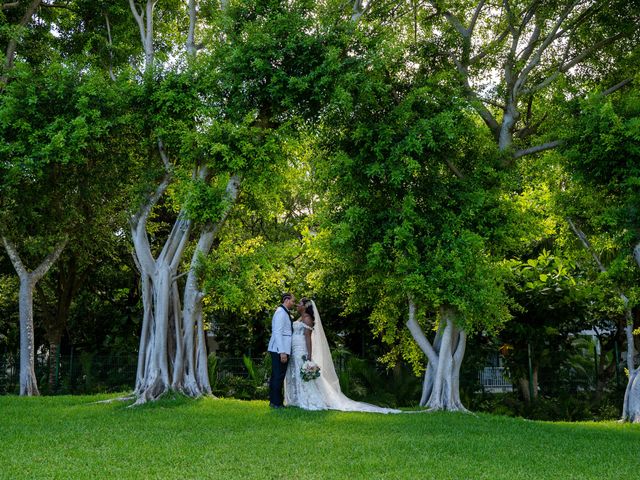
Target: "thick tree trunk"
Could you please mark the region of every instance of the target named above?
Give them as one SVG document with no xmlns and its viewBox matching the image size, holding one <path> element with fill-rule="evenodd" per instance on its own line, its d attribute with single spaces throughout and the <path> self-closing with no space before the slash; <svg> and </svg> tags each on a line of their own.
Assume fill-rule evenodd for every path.
<svg viewBox="0 0 640 480">
<path fill-rule="evenodd" d="M 182 342 L 181 313 L 175 306 L 179 302 L 177 285 L 174 285 L 179 265 L 190 234 L 190 222 L 179 218 L 176 222 L 170 235 L 157 259 L 153 259 L 146 233 L 146 217 L 140 222 L 132 224 L 132 234 L 138 267 L 142 274 L 144 314 L 140 343 L 139 359 L 135 390 L 139 403 L 157 399 L 174 385 L 177 391 L 181 391 L 180 372 L 175 370 L 176 354 L 182 350 L 176 343 Z"/>
<path fill-rule="evenodd" d="M 538 366 L 536 365 L 533 367 L 532 384 L 530 388 L 530 382 L 528 377 L 523 377 L 518 380 L 518 384 L 521 393 L 527 405 L 538 398 L 538 393 L 539 389 L 538 382 Z M 533 398 L 531 397 L 531 393 L 533 393 Z"/>
<path fill-rule="evenodd" d="M 192 267 L 189 272 L 185 286 L 183 315 L 185 330 L 185 351 L 194 353 L 185 357 L 185 390 L 200 390 L 210 395 L 211 391 L 208 374 L 206 348 L 204 341 L 204 327 L 202 319 L 202 294 L 198 288 L 195 271 Z M 214 238 L 214 234 L 211 228 L 206 228 L 201 235 L 197 246 L 192 257 L 191 264 L 196 265 L 200 255 L 206 254 L 210 251 Z"/>
<path fill-rule="evenodd" d="M 35 284 L 30 275 L 20 277 L 19 307 L 20 325 L 20 396 L 38 396 L 39 394 L 35 372 L 35 350 L 33 316 L 33 292 Z"/>
<path fill-rule="evenodd" d="M 622 416 L 622 420 L 634 423 L 640 423 L 640 368 L 637 368 L 630 372 L 629 379 L 625 393 Z"/>
<path fill-rule="evenodd" d="M 87 275 L 78 275 L 78 266 L 73 253 L 66 261 L 60 262 L 56 277 L 54 281 L 56 294 L 52 304 L 47 305 L 44 291 L 37 286 L 41 298 L 42 310 L 42 323 L 44 327 L 46 338 L 49 344 L 49 391 L 53 392 L 57 385 L 57 377 L 59 349 L 62 337 L 67 325 L 71 305 L 75 294 L 82 284 Z"/>
<path fill-rule="evenodd" d="M 33 292 L 36 284 L 47 272 L 59 257 L 67 242 L 66 238 L 56 246 L 55 250 L 45 258 L 41 264 L 32 272 L 28 272 L 12 242 L 3 236 L 2 240 L 12 263 L 20 279 L 19 302 L 20 334 L 20 396 L 35 396 L 39 395 L 35 373 L 35 344 L 33 318 Z"/>
<path fill-rule="evenodd" d="M 140 343 L 135 390 L 138 404 L 157 399 L 170 390 L 194 397 L 211 394 L 208 376 L 206 348 L 202 315 L 202 293 L 199 289 L 196 269 L 200 256 L 208 254 L 218 231 L 225 221 L 239 194 L 239 179 L 232 176 L 227 185 L 228 208 L 216 225 L 207 225 L 201 233 L 191 261 L 181 303 L 177 272 L 190 237 L 191 222 L 185 219 L 184 211 L 180 214 L 158 258 L 153 259 L 146 231 L 146 219 L 154 203 L 164 191 L 169 182 L 163 182 L 158 188 L 157 192 L 132 220 L 132 235 L 135 251 L 135 259 L 142 276 L 142 283 L 144 314 Z"/>
<path fill-rule="evenodd" d="M 139 11 L 135 1 L 133 0 L 129 0 L 130 8 L 135 19 L 138 25 L 142 43 L 145 53 L 145 73 L 151 73 L 153 69 L 154 54 L 153 35 L 154 37 L 153 18 L 154 9 L 158 0 L 147 0 L 145 5 L 143 5 Z"/>
<path fill-rule="evenodd" d="M 515 101 L 509 104 L 504 113 L 503 120 L 500 126 L 500 131 L 498 141 L 499 150 L 503 151 L 509 149 L 513 143 L 513 131 L 519 116 L 519 113 L 515 105 Z"/>
<path fill-rule="evenodd" d="M 415 340 L 428 358 L 428 363 L 424 379 L 422 396 L 420 405 L 428 408 L 433 411 L 439 410 L 468 412 L 460 400 L 459 383 L 460 368 L 464 356 L 466 345 L 466 332 L 455 325 L 456 313 L 454 309 L 446 307 L 440 308 L 440 324 L 433 345 L 428 341 L 415 317 L 415 305 L 412 299 L 409 299 L 409 318 L 407 326 Z"/>
<path fill-rule="evenodd" d="M 640 423 L 640 366 L 636 368 L 634 363 L 635 349 L 633 330 L 634 325 L 632 312 L 625 303 L 626 326 L 625 331 L 627 342 L 627 368 L 629 372 L 629 380 L 626 388 L 623 407 L 622 420 L 634 423 Z M 633 256 L 640 268 L 640 242 L 633 248 Z"/>
</svg>

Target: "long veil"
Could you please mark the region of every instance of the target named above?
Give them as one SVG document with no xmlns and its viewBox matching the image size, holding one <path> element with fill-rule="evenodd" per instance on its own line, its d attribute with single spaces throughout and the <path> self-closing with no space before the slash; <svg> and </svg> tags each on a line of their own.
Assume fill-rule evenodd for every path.
<svg viewBox="0 0 640 480">
<path fill-rule="evenodd" d="M 358 402 L 349 398 L 342 393 L 326 336 L 322 324 L 321 318 L 315 303 L 312 299 L 311 303 L 313 308 L 315 322 L 312 337 L 312 359 L 320 368 L 320 376 L 316 381 L 327 405 L 331 409 L 347 411 L 356 411 L 382 413 L 400 413 L 400 410 L 380 407 L 362 402 Z"/>
</svg>

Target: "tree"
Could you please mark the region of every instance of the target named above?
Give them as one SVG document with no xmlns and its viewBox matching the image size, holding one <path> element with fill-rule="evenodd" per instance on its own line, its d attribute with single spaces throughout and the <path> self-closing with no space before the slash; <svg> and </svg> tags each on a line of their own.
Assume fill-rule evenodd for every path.
<svg viewBox="0 0 640 480">
<path fill-rule="evenodd" d="M 146 134 L 149 172 L 155 171 L 153 161 L 161 160 L 164 171 L 130 220 L 137 264 L 141 274 L 144 312 L 135 392 L 140 403 L 157 398 L 170 389 L 194 396 L 210 393 L 207 368 L 202 305 L 204 294 L 201 288 L 200 259 L 208 255 L 233 209 L 243 198 L 244 192 L 276 187 L 287 171 L 287 161 L 282 152 L 282 140 L 291 134 L 296 117 L 290 109 L 313 100 L 312 71 L 323 59 L 315 21 L 306 2 L 277 5 L 262 1 L 224 3 L 221 12 L 214 3 L 189 2 L 187 12 L 169 4 L 162 18 L 188 18 L 187 35 L 176 29 L 172 34 L 184 41 L 184 48 L 174 43 L 162 54 L 167 56 L 173 47 L 182 61 L 176 70 L 165 69 L 159 62 L 155 39 L 154 1 L 130 2 L 132 14 L 139 28 L 144 54 L 142 77 L 147 94 L 142 101 L 149 110 Z M 151 243 L 149 237 L 149 220 L 155 212 L 164 210 L 173 226 L 162 248 Z M 178 269 L 185 268 L 183 292 L 180 296 L 181 278 Z M 189 246 L 192 233 L 199 235 L 195 246 Z M 183 256 L 189 250 L 190 262 L 183 262 Z"/>
<path fill-rule="evenodd" d="M 597 93 L 575 104 L 567 123 L 563 153 L 573 180 L 568 186 L 568 194 L 573 193 L 573 198 L 568 201 L 569 225 L 602 276 L 612 282 L 617 292 L 618 308 L 623 315 L 627 342 L 626 360 L 629 377 L 623 409 L 623 421 L 640 422 L 640 390 L 635 355 L 634 327 L 636 323 L 638 299 L 640 227 L 637 214 L 640 204 L 638 189 L 640 174 L 637 147 L 639 105 L 638 89 L 635 85 L 611 96 Z"/>
<path fill-rule="evenodd" d="M 508 323 L 500 334 L 500 338 L 510 347 L 506 360 L 513 379 L 517 381 L 523 396 L 528 403 L 534 400 L 538 397 L 538 373 L 542 366 L 556 372 L 561 365 L 563 354 L 571 349 L 572 336 L 595 325 L 589 314 L 588 304 L 594 288 L 572 261 L 544 250 L 537 257 L 521 261 L 512 261 L 512 267 L 514 275 L 512 295 L 522 310 L 515 309 L 513 320 Z M 528 363 L 531 367 L 532 380 L 529 379 Z"/>
<path fill-rule="evenodd" d="M 556 3 L 505 1 L 495 7 L 486 2 L 429 2 L 440 20 L 431 27 L 441 29 L 439 46 L 442 54 L 451 59 L 461 86 L 468 100 L 490 131 L 500 150 L 508 153 L 504 160 L 509 164 L 521 157 L 557 147 L 559 138 L 537 145 L 529 145 L 541 132 L 549 115 L 543 107 L 551 87 L 556 87 L 568 79 L 585 83 L 585 77 L 595 77 L 583 71 L 598 63 L 602 66 L 605 59 L 613 64 L 629 50 L 637 31 L 637 2 L 597 1 L 578 1 Z M 632 80 L 627 77 L 612 87 L 611 92 L 628 84 Z"/>
<path fill-rule="evenodd" d="M 348 312 L 372 303 L 372 328 L 393 348 L 386 359 L 393 362 L 400 354 L 420 370 L 424 358 L 428 359 L 421 403 L 431 409 L 465 410 L 459 398 L 459 373 L 468 334 L 480 331 L 493 331 L 509 318 L 508 301 L 503 288 L 504 268 L 487 247 L 488 231 L 497 230 L 501 222 L 496 150 L 482 132 L 441 63 L 432 58 L 417 65 L 394 35 L 357 36 L 344 58 L 332 105 L 328 109 L 319 149 L 328 156 L 316 162 L 316 172 L 326 189 L 321 219 L 324 230 L 316 239 L 332 260 L 328 281 L 339 282 L 348 298 Z M 429 342 L 420 323 L 435 331 L 435 341 Z M 407 330 L 398 321 L 405 318 Z"/>
<path fill-rule="evenodd" d="M 36 285 L 58 258 L 75 230 L 90 213 L 83 206 L 92 203 L 96 205 L 107 203 L 105 192 L 117 193 L 109 181 L 118 179 L 118 164 L 114 160 L 107 167 L 102 161 L 108 153 L 112 161 L 117 157 L 114 150 L 109 151 L 108 139 L 115 139 L 115 131 L 127 119 L 117 120 L 102 117 L 112 106 L 116 111 L 118 95 L 96 76 L 92 78 L 90 72 L 84 73 L 55 61 L 44 70 L 21 64 L 15 66 L 3 93 L 0 108 L 0 135 L 3 139 L 2 194 L 2 229 L 3 243 L 21 280 L 20 306 L 21 314 L 21 394 L 38 394 L 33 371 L 33 292 Z M 39 266 L 29 273 L 27 265 L 38 258 Z M 105 189 L 96 188 L 93 175 L 104 180 L 100 185 Z M 103 175 L 108 170 L 113 176 Z"/>
<path fill-rule="evenodd" d="M 543 135 L 549 113 L 545 106 L 551 87 L 566 91 L 563 85 L 585 83 L 582 71 L 595 65 L 602 68 L 608 62 L 616 66 L 616 60 L 629 50 L 630 40 L 636 34 L 638 21 L 633 2 L 568 2 L 551 5 L 543 2 L 503 2 L 498 7 L 482 2 L 429 2 L 438 21 L 420 24 L 426 35 L 426 40 L 455 70 L 458 83 L 470 105 L 482 120 L 501 154 L 503 168 L 511 167 L 516 159 L 558 147 L 560 139 L 546 139 Z M 611 93 L 629 83 L 631 78 L 624 78 L 606 92 Z M 449 169 L 457 176 L 466 172 L 449 161 Z M 537 139 L 548 140 L 538 144 L 534 143 Z M 415 29 L 417 38 L 418 24 L 416 20 Z"/>
</svg>

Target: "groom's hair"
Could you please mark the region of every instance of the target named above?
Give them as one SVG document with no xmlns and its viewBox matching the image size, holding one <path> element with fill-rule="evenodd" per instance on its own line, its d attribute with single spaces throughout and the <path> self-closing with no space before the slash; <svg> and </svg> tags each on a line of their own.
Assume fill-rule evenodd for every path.
<svg viewBox="0 0 640 480">
<path fill-rule="evenodd" d="M 293 296 L 292 294 L 288 293 L 283 293 L 281 298 L 283 303 L 288 299 L 292 298 Z"/>
</svg>

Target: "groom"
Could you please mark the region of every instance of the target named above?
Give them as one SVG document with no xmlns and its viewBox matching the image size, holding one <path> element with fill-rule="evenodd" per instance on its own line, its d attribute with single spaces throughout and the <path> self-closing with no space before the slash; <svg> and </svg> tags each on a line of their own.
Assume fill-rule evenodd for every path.
<svg viewBox="0 0 640 480">
<path fill-rule="evenodd" d="M 295 299 L 293 295 L 285 292 L 282 296 L 282 303 L 278 307 L 275 312 L 272 319 L 272 333 L 268 347 L 268 351 L 271 353 L 272 365 L 272 372 L 271 376 L 269 397 L 270 401 L 270 407 L 275 408 L 283 408 L 283 397 L 282 393 L 291 347 L 292 324 L 289 311 L 295 304 Z"/>
</svg>

